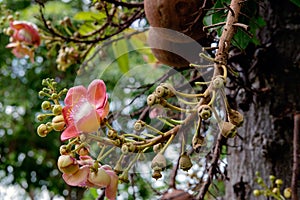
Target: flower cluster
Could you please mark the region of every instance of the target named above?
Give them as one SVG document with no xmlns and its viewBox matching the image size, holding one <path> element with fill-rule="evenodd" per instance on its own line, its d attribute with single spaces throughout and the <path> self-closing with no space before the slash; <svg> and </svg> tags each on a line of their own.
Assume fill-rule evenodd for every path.
<svg viewBox="0 0 300 200">
<path fill-rule="evenodd" d="M 34 62 L 34 49 L 31 47 L 38 47 L 40 44 L 40 38 L 39 34 L 38 29 L 35 24 L 29 22 L 23 21 L 16 21 L 12 20 L 10 23 L 10 27 L 7 32 L 11 37 L 10 38 L 10 43 L 5 47 L 9 48 L 12 48 L 12 52 L 17 58 L 21 58 L 27 56 L 29 56 L 31 62 Z"/>
<path fill-rule="evenodd" d="M 93 160 L 90 156 L 80 156 L 80 160 L 76 160 L 76 159 L 70 155 L 61 155 L 58 160 L 58 166 L 59 170 L 63 173 L 63 178 L 65 182 L 69 185 L 73 186 L 88 187 L 101 188 L 105 187 L 105 194 L 108 199 L 112 200 L 116 198 L 117 187 L 118 183 L 118 177 L 111 167 L 107 165 L 100 165 L 97 161 Z"/>
</svg>

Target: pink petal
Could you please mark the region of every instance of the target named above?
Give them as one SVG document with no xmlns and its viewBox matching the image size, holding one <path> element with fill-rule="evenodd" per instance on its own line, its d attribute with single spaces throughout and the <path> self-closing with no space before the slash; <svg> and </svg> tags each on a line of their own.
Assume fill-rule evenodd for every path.
<svg viewBox="0 0 300 200">
<path fill-rule="evenodd" d="M 75 126 L 73 125 L 68 126 L 66 129 L 65 129 L 61 135 L 61 141 L 65 141 L 65 140 L 79 136 L 79 134 Z"/>
<path fill-rule="evenodd" d="M 106 104 L 104 108 L 98 109 L 96 111 L 100 117 L 101 120 L 107 116 L 109 112 L 109 104 L 107 101 Z"/>
<path fill-rule="evenodd" d="M 116 198 L 118 186 L 118 177 L 114 171 L 112 170 L 106 170 L 106 173 L 110 176 L 111 180 L 111 181 L 108 187 L 106 187 L 105 192 L 105 196 L 110 200 L 115 200 Z"/>
<path fill-rule="evenodd" d="M 64 174 L 62 176 L 64 180 L 68 185 L 75 186 L 85 186 L 86 182 L 87 182 L 87 178 L 90 171 L 90 170 L 89 166 L 83 166 L 75 173 L 70 175 Z"/>
<path fill-rule="evenodd" d="M 74 120 L 72 116 L 71 117 L 72 111 L 73 106 L 67 105 L 64 107 L 63 106 L 62 112 L 65 122 L 67 126 L 74 124 Z"/>
<path fill-rule="evenodd" d="M 97 80 L 92 81 L 88 87 L 87 98 L 89 102 L 95 105 L 97 109 L 100 108 L 102 108 L 105 104 L 108 98 L 107 94 L 106 93 L 106 88 L 105 83 L 101 80 L 97 79 Z"/>
<path fill-rule="evenodd" d="M 95 132 L 99 129 L 100 125 L 100 120 L 98 115 L 96 111 L 95 110 L 91 110 L 90 112 L 83 116 L 77 121 L 75 123 L 76 128 L 79 132 L 86 133 L 90 133 Z"/>
<path fill-rule="evenodd" d="M 23 21 L 14 21 L 10 23 L 11 28 L 12 28 L 17 31 L 15 33 L 13 36 L 14 38 L 15 39 L 19 41 L 24 41 L 28 43 L 33 45 L 38 46 L 40 45 L 40 37 L 38 31 L 38 30 L 35 24 Z M 29 36 L 30 34 L 30 40 L 27 39 L 29 38 L 23 37 L 25 36 L 21 33 L 19 33 L 20 30 L 24 30 Z"/>
<path fill-rule="evenodd" d="M 87 93 L 87 91 L 85 87 L 81 86 L 75 86 L 71 88 L 70 88 L 68 92 L 64 101 L 65 103 L 65 105 L 75 105 L 81 98 L 85 98 Z"/>
</svg>

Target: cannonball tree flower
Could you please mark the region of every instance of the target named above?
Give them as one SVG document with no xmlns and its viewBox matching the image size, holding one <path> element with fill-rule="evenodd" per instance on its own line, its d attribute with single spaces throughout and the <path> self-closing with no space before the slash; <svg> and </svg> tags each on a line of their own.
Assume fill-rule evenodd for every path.
<svg viewBox="0 0 300 200">
<path fill-rule="evenodd" d="M 72 174 L 67 173 L 63 173 L 63 178 L 65 182 L 69 185 L 74 186 L 86 187 L 101 188 L 105 188 L 105 195 L 109 200 L 113 200 L 116 198 L 118 182 L 118 177 L 111 167 L 107 165 L 100 166 L 96 169 L 93 168 L 94 161 L 91 157 L 87 156 L 80 156 L 80 160 L 77 161 L 82 165 L 77 171 L 76 171 Z"/>
<path fill-rule="evenodd" d="M 100 125 L 103 120 L 107 115 L 109 111 L 109 107 L 108 96 L 106 92 L 106 88 L 105 83 L 101 80 L 98 79 L 91 82 L 87 89 L 83 86 L 77 86 L 70 88 L 68 92 L 64 101 L 65 102 L 65 106 L 62 111 L 67 127 L 60 136 L 62 141 L 72 138 L 76 137 L 83 133 L 90 133 L 95 132 L 99 129 Z"/>
<path fill-rule="evenodd" d="M 34 62 L 34 49 L 29 46 L 38 47 L 40 44 L 40 37 L 38 31 L 38 29 L 35 24 L 29 22 L 21 21 L 13 21 L 11 22 L 10 23 L 10 29 L 12 30 L 12 34 L 10 40 L 11 42 L 5 47 L 8 48 L 13 48 L 12 52 L 17 58 L 21 58 L 26 56 L 26 55 L 30 57 L 31 62 Z"/>
<path fill-rule="evenodd" d="M 11 22 L 10 23 L 10 27 L 14 32 L 12 36 L 12 42 L 18 41 L 19 42 L 23 42 L 26 44 L 32 45 L 36 47 L 38 47 L 40 44 L 40 37 L 37 26 L 34 24 L 29 22 L 23 21 L 13 21 Z"/>
</svg>

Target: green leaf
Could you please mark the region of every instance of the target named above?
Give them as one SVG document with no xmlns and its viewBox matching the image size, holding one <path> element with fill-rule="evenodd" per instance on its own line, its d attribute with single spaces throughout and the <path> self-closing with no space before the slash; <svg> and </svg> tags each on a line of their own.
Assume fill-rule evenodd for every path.
<svg viewBox="0 0 300 200">
<path fill-rule="evenodd" d="M 128 72 L 129 68 L 129 64 L 128 49 L 127 43 L 125 39 L 124 39 L 116 41 L 112 45 L 112 47 L 114 55 L 118 63 L 120 70 L 124 73 Z"/>
<path fill-rule="evenodd" d="M 290 1 L 299 7 L 300 7 L 300 0 L 290 0 Z"/>
<path fill-rule="evenodd" d="M 76 20 L 87 21 L 91 21 L 104 19 L 106 16 L 105 14 L 100 12 L 100 13 L 89 12 L 84 11 L 80 12 L 79 12 L 72 18 Z"/>
</svg>

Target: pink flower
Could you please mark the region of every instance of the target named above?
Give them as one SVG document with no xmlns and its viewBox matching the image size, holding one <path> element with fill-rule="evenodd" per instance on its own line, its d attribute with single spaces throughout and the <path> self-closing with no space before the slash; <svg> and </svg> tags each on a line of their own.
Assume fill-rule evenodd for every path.
<svg viewBox="0 0 300 200">
<path fill-rule="evenodd" d="M 91 82 L 87 89 L 83 86 L 76 86 L 71 88 L 68 92 L 64 101 L 65 102 L 65 106 L 62 111 L 67 127 L 63 132 L 61 136 L 61 140 L 65 140 L 79 136 L 79 134 L 84 133 L 89 133 L 96 132 L 99 128 L 102 121 L 107 115 L 109 111 L 108 94 L 107 96 L 105 83 L 101 80 L 98 79 Z"/>
<path fill-rule="evenodd" d="M 64 173 L 62 177 L 67 184 L 72 186 L 89 187 L 100 188 L 104 188 L 105 186 L 105 193 L 106 197 L 110 200 L 114 200 L 116 198 L 118 182 L 118 177 L 111 167 L 107 165 L 100 166 L 96 170 L 92 168 L 94 161 L 91 157 L 87 156 L 81 156 L 79 161 L 77 162 L 83 165 L 76 172 L 72 174 Z"/>
<path fill-rule="evenodd" d="M 29 22 L 23 21 L 12 21 L 10 24 L 10 26 L 14 32 L 12 36 L 13 41 L 23 42 L 26 44 L 33 45 L 37 48 L 40 44 L 40 37 L 38 31 L 38 29 L 35 24 Z"/>
<path fill-rule="evenodd" d="M 11 42 L 5 47 L 8 48 L 13 48 L 12 52 L 17 58 L 21 58 L 26 56 L 26 55 L 30 57 L 31 62 L 34 62 L 34 49 L 33 49 L 28 46 L 32 46 L 37 47 L 40 45 L 40 38 L 37 27 L 33 24 L 29 22 L 19 21 L 13 21 L 11 22 L 10 23 L 10 27 L 13 31 L 11 38 L 10 37 Z"/>
</svg>

